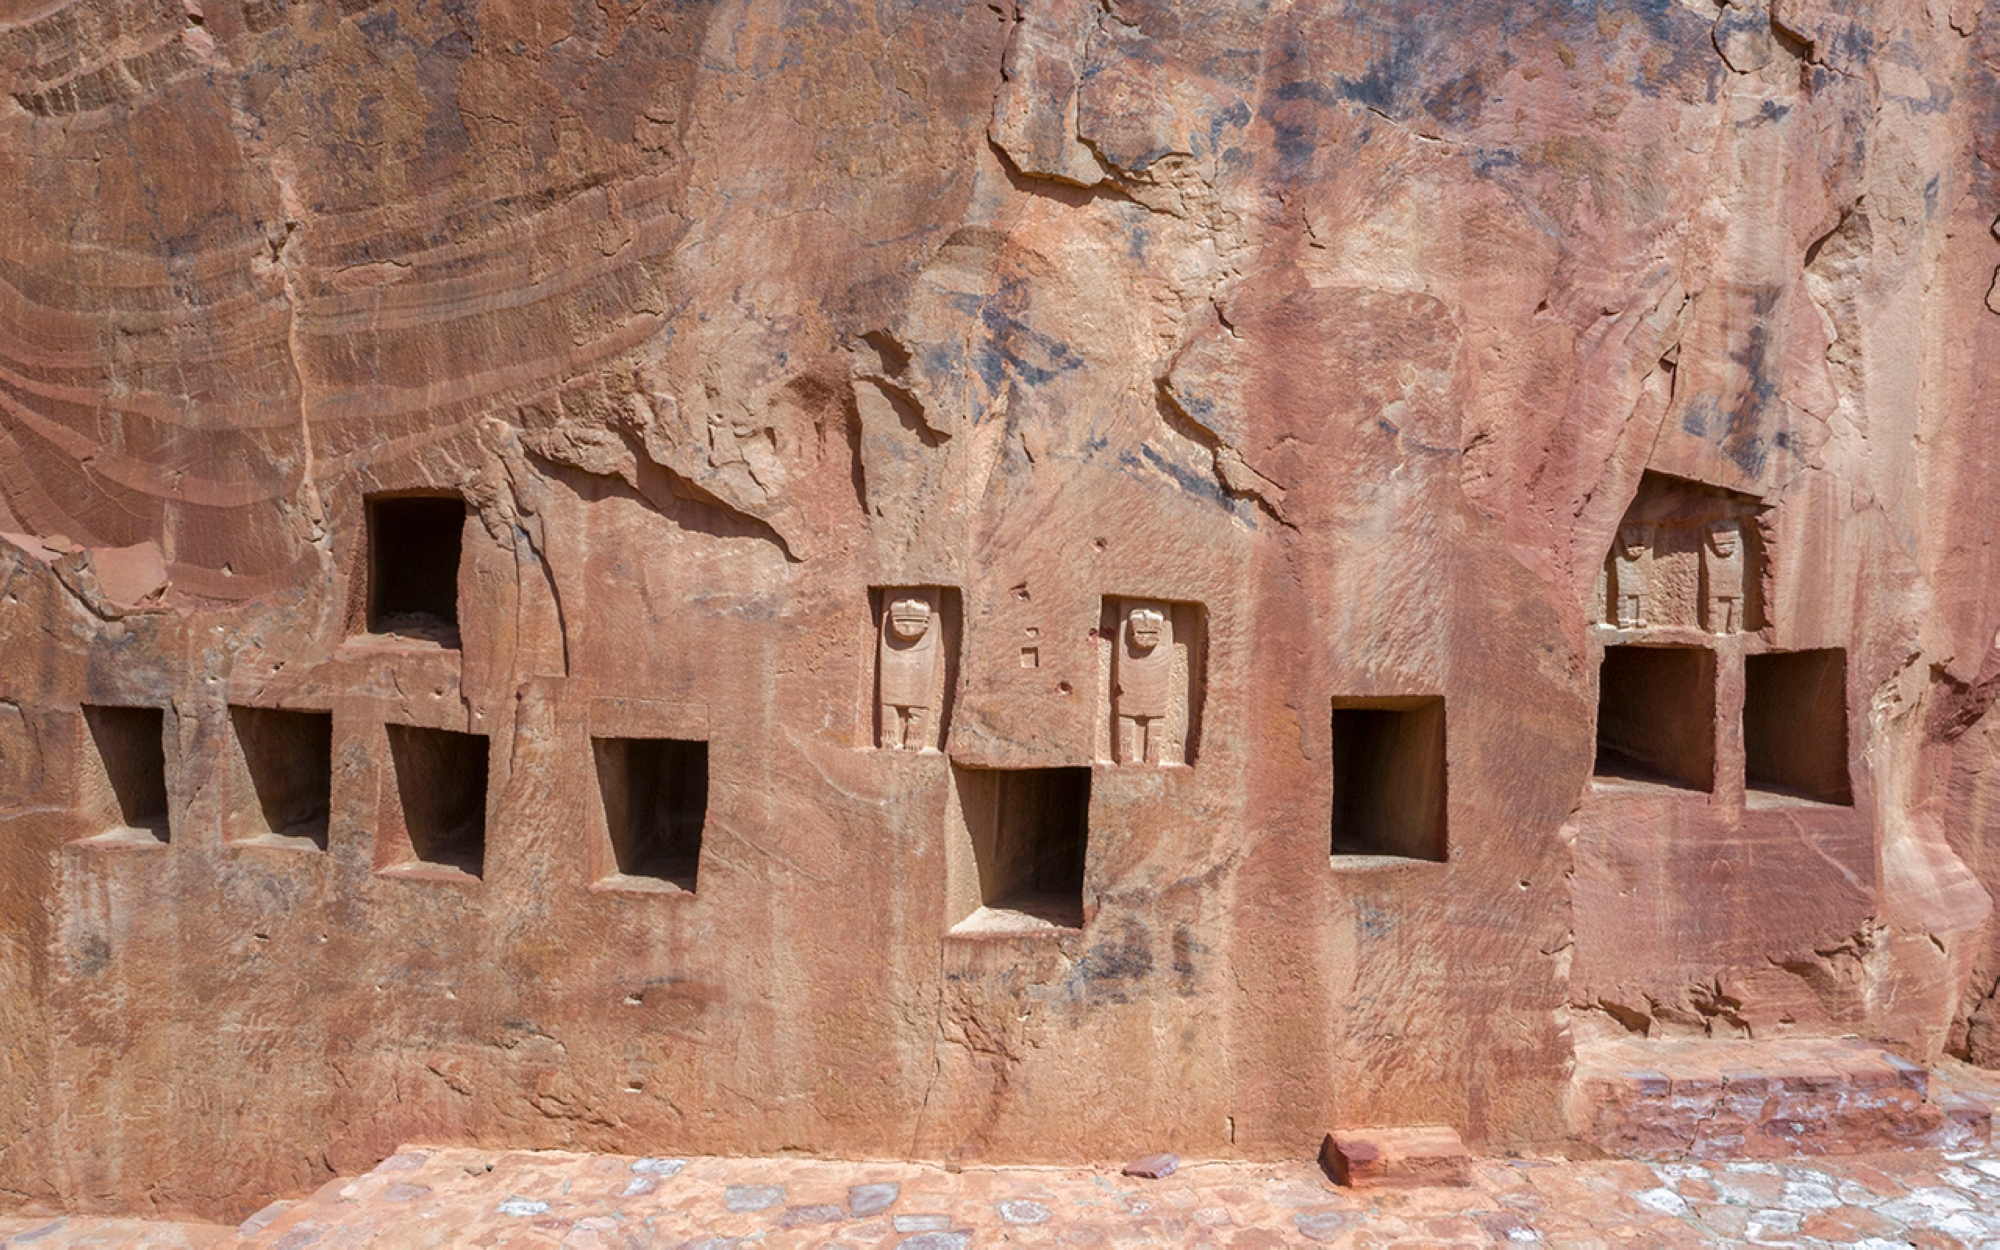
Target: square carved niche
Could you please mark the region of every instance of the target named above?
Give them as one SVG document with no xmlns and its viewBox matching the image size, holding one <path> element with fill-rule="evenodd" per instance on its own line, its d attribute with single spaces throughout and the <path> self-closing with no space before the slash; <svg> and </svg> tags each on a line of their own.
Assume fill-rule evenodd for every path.
<svg viewBox="0 0 2000 1250">
<path fill-rule="evenodd" d="M 1336 699 L 1333 704 L 1331 746 L 1333 789 L 1331 850 L 1336 861 L 1350 856 L 1383 856 L 1443 862 L 1448 858 L 1446 734 L 1445 704 L 1441 696 L 1373 699 Z"/>
<path fill-rule="evenodd" d="M 79 760 L 78 791 L 79 806 L 89 840 L 163 846 L 171 840 L 164 740 L 164 711 L 156 707 L 85 706 L 81 709 L 85 728 Z"/>
<path fill-rule="evenodd" d="M 1103 602 L 1098 632 L 1099 701 L 1095 756 L 1104 762 L 1136 766 L 1192 765 L 1198 751 L 1204 690 L 1205 651 L 1204 612 L 1200 603 L 1108 596 Z"/>
<path fill-rule="evenodd" d="M 367 500 L 367 629 L 369 633 L 423 639 L 451 648 L 459 645 L 459 572 L 467 510 L 463 498 L 453 493 L 378 495 Z"/>
<path fill-rule="evenodd" d="M 380 827 L 379 866 L 402 875 L 478 879 L 484 873 L 489 745 L 486 735 L 391 724 L 385 727 L 393 776 L 392 793 L 385 793 Z"/>
<path fill-rule="evenodd" d="M 228 802 L 224 835 L 231 842 L 311 850 L 326 850 L 331 799 L 332 714 L 231 705 L 230 718 Z"/>
<path fill-rule="evenodd" d="M 1746 656 L 1743 731 L 1746 764 L 1745 787 L 1751 793 L 1830 804 L 1852 805 L 1848 766 L 1848 728 L 1845 651 L 1827 649 Z"/>
<path fill-rule="evenodd" d="M 709 751 L 707 742 L 656 738 L 593 738 L 592 746 L 606 827 L 592 875 L 600 886 L 695 892 L 708 801 Z"/>
<path fill-rule="evenodd" d="M 1715 765 L 1715 654 L 1706 647 L 1684 646 L 1619 645 L 1605 648 L 1599 674 L 1595 777 L 1606 780 L 1646 783 L 1704 792 L 1713 790 Z"/>
<path fill-rule="evenodd" d="M 957 935 L 1020 933 L 1079 928 L 1083 922 L 1083 892 L 1089 818 L 1091 769 L 1084 767 L 1005 769 L 953 766 L 954 792 L 948 805 L 953 828 L 948 848 L 949 918 Z"/>
</svg>

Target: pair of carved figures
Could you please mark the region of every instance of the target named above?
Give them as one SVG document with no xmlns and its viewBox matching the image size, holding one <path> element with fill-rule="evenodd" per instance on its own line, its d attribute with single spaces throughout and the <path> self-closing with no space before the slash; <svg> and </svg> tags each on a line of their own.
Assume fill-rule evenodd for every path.
<svg viewBox="0 0 2000 1250">
<path fill-rule="evenodd" d="M 940 653 L 941 619 L 935 592 L 897 592 L 887 600 L 881 621 L 878 657 L 878 741 L 885 750 L 923 750 L 934 746 L 935 704 L 943 698 Z M 1115 715 L 1117 760 L 1122 763 L 1160 763 L 1169 743 L 1175 681 L 1172 615 L 1166 605 L 1141 601 L 1120 604 L 1117 646 L 1114 656 L 1112 701 Z"/>
<path fill-rule="evenodd" d="M 1741 521 L 1725 518 L 1707 522 L 1701 547 L 1701 589 L 1704 624 L 1711 633 L 1732 633 L 1743 629 L 1746 564 Z M 1622 524 L 1614 540 L 1609 580 L 1614 624 L 1621 629 L 1643 628 L 1650 624 L 1648 616 L 1651 566 L 1660 529 L 1649 523 Z"/>
</svg>

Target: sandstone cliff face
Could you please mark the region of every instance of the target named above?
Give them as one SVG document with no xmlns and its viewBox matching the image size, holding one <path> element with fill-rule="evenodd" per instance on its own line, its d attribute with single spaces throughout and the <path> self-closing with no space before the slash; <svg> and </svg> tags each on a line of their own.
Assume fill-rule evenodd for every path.
<svg viewBox="0 0 2000 1250">
<path fill-rule="evenodd" d="M 530 1146 L 1028 1159 L 1305 1153 L 1330 1124 L 1446 1123 L 1489 1145 L 1556 1140 L 1573 1041 L 1607 1033 L 1857 1034 L 2000 1063 L 1994 802 L 2000 439 L 2000 14 L 1966 0 L 1471 6 L 1025 0 L 1019 4 L 78 0 L 0 13 L 0 182 L 26 191 L 0 241 L 0 1155 L 0 1191 L 85 1206 L 237 1212 L 422 1139 Z M 1623 719 L 1707 760 L 1701 776 L 1607 766 L 1603 727 Z M 1728 515 L 1750 563 L 1740 618 L 1712 620 L 1724 556 L 1664 540 Z M 1653 603 L 1620 629 L 1615 541 L 1634 525 Z M 455 631 L 397 597 L 442 561 Z M 384 504 L 426 491 L 465 501 L 456 533 Z M 1601 676 L 1631 661 L 1636 702 L 1600 717 Z M 1068 839 L 1014 880 L 1008 838 Z M 1794 743 L 1839 787 L 1792 785 Z M 906 603 L 918 642 L 883 640 Z M 1151 670 L 1132 622 L 1166 638 Z M 668 834 L 635 852 L 642 809 Z"/>
</svg>

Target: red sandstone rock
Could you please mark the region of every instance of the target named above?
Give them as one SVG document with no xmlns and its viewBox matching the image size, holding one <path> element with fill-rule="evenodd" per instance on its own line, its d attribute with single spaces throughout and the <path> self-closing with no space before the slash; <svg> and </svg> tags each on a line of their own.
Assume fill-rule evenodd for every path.
<svg viewBox="0 0 2000 1250">
<path fill-rule="evenodd" d="M 1578 1040 L 1861 1035 L 1927 1063 L 1947 1050 L 2000 1065 L 1994 778 L 2000 777 L 2000 322 L 1987 305 L 2000 259 L 2000 24 L 1971 3 L 1255 6 L 1206 0 L 459 2 L 50 0 L 0 15 L 0 185 L 31 189 L 0 235 L 0 1132 L 0 1193 L 77 1207 L 243 1215 L 421 1139 L 482 1147 L 1071 1162 L 1131 1156 L 1170 1123 L 1199 1158 L 1303 1158 L 1328 1124 L 1446 1123 L 1483 1148 L 1560 1141 Z M 1699 1073 L 1715 1150 L 1790 1149 L 1818 1138 L 1762 1104 L 1820 1098 L 1835 1075 L 1875 1106 L 1901 1105 L 1891 1074 L 1759 1066 Z M 1669 1109 L 1612 1131 L 1677 1141 Z"/>
<path fill-rule="evenodd" d="M 1752 1042 L 1627 1040 L 1580 1045 L 1570 1103 L 1573 1128 L 1581 1140 L 1614 1154 L 1644 1158 L 1765 1158 L 1867 1152 L 1898 1148 L 1956 1149 L 1986 1143 L 1991 1114 L 1976 1100 L 1954 1094 L 1937 1100 L 1928 1096 L 1928 1072 L 1893 1054 L 1848 1042 L 1801 1039 Z"/>
<path fill-rule="evenodd" d="M 1471 1156 L 1454 1130 L 1439 1125 L 1426 1127 L 1344 1130 L 1326 1136 L 1320 1160 L 1338 1183 L 1353 1188 L 1410 1188 L 1471 1185 Z"/>
</svg>

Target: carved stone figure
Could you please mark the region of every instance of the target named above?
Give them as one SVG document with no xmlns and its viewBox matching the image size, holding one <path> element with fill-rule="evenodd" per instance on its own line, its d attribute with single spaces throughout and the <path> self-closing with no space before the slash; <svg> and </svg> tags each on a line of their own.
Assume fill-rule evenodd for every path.
<svg viewBox="0 0 2000 1250">
<path fill-rule="evenodd" d="M 1126 604 L 1122 613 L 1113 674 L 1113 697 L 1117 734 L 1117 757 L 1120 763 L 1158 763 L 1165 742 L 1168 718 L 1173 708 L 1173 639 L 1171 618 L 1161 605 Z"/>
<path fill-rule="evenodd" d="M 1622 629 L 1643 627 L 1645 623 L 1645 601 L 1647 593 L 1648 568 L 1653 538 L 1653 526 L 1635 523 L 1621 526 L 1614 541 L 1611 575 L 1614 603 L 1613 624 Z"/>
<path fill-rule="evenodd" d="M 938 610 L 931 593 L 905 590 L 889 598 L 881 624 L 878 666 L 879 746 L 889 749 L 930 749 L 930 715 L 939 649 Z"/>
<path fill-rule="evenodd" d="M 1733 519 L 1719 519 L 1709 524 L 1703 551 L 1703 587 L 1704 611 L 1707 628 L 1714 633 L 1736 632 L 1743 627 L 1743 604 L 1745 584 L 1745 554 L 1740 522 Z"/>
</svg>

